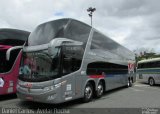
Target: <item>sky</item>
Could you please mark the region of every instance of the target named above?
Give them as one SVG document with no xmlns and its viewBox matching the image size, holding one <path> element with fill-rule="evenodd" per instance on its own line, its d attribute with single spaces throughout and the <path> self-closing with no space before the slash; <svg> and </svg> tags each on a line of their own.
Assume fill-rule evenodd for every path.
<svg viewBox="0 0 160 114">
<path fill-rule="evenodd" d="M 96 10 L 93 14 L 93 27 L 100 31 L 109 37 L 132 51 L 143 50 L 153 51 L 157 53 L 160 53 L 160 7 L 160 0 L 0 0 L 0 28 L 12 28 L 30 31 L 33 31 L 37 25 L 47 21 L 63 18 L 73 18 L 84 22 L 90 25 L 90 18 L 88 15 L 87 9 L 90 7 L 96 8 Z"/>
</svg>

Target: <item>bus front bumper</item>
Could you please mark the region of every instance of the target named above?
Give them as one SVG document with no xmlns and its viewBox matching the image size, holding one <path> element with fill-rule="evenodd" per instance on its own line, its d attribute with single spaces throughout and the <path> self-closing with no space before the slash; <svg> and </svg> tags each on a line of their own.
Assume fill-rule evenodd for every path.
<svg viewBox="0 0 160 114">
<path fill-rule="evenodd" d="M 37 92 L 37 94 L 35 89 L 33 93 L 33 90 L 29 90 L 23 91 L 25 90 L 21 91 L 23 90 L 19 88 L 17 88 L 17 94 L 18 98 L 19 98 L 23 100 L 29 101 L 33 101 L 37 102 L 46 103 L 56 104 L 61 102 L 61 98 L 59 97 L 58 98 L 58 94 L 60 96 L 59 93 L 60 95 L 59 91 L 60 93 L 60 89 L 56 90 L 54 90 L 46 92 Z"/>
</svg>

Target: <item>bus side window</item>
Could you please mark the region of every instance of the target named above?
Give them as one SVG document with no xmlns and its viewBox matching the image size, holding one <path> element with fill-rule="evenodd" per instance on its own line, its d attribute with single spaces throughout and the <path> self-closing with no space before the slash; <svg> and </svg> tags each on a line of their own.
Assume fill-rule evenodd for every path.
<svg viewBox="0 0 160 114">
<path fill-rule="evenodd" d="M 154 68 L 156 68 L 158 63 L 156 62 L 154 62 Z"/>
<path fill-rule="evenodd" d="M 74 72 L 80 69 L 81 64 L 82 60 L 82 56 L 83 57 L 80 52 L 81 51 L 75 50 L 78 49 L 74 46 L 65 46 L 63 47 L 62 62 L 63 60 L 62 65 L 62 75 L 64 75 L 68 74 L 72 72 Z"/>
<path fill-rule="evenodd" d="M 62 73 L 65 75 L 71 73 L 71 58 L 68 58 L 64 56 L 63 59 L 63 64 Z"/>
<path fill-rule="evenodd" d="M 142 64 L 139 64 L 139 68 L 142 68 Z"/>
<path fill-rule="evenodd" d="M 116 64 L 104 62 L 96 62 L 88 64 L 87 69 L 87 75 L 101 75 L 103 72 L 107 74 L 127 74 L 128 72 L 128 66 Z"/>
<path fill-rule="evenodd" d="M 157 62 L 157 67 L 160 67 L 160 61 Z"/>
<path fill-rule="evenodd" d="M 140 67 L 140 68 L 144 68 L 144 64 L 142 63 Z"/>
</svg>

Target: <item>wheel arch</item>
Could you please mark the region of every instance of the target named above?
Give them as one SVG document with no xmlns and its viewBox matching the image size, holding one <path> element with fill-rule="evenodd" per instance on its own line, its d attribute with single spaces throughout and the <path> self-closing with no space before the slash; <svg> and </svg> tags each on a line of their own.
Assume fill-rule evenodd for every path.
<svg viewBox="0 0 160 114">
<path fill-rule="evenodd" d="M 84 91 L 85 88 L 88 83 L 89 83 L 93 86 L 93 90 L 95 93 L 96 89 L 96 84 L 95 80 L 89 79 L 89 81 L 88 79 L 83 87 L 83 91 Z M 82 93 L 83 93 L 83 92 L 82 92 Z"/>
</svg>

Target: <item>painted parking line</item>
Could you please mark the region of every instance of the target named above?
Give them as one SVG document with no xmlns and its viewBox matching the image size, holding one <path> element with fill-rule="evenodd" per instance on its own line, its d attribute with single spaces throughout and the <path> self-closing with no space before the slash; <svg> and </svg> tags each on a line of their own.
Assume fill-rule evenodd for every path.
<svg viewBox="0 0 160 114">
<path fill-rule="evenodd" d="M 132 89 L 134 91 L 144 91 L 144 90 L 132 88 L 129 89 Z"/>
<path fill-rule="evenodd" d="M 149 87 L 150 85 L 141 84 L 137 84 L 133 86 L 140 87 Z"/>
<path fill-rule="evenodd" d="M 138 87 L 146 89 L 150 88 L 151 90 L 155 90 L 160 91 L 160 86 L 152 86 L 145 84 L 136 84 L 133 86 Z"/>
</svg>

